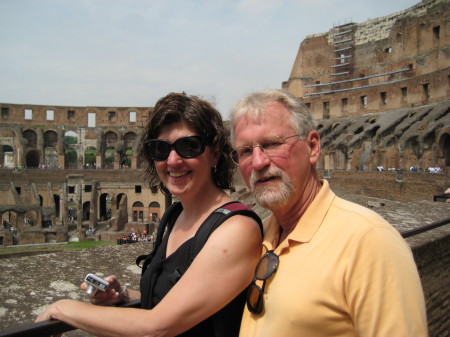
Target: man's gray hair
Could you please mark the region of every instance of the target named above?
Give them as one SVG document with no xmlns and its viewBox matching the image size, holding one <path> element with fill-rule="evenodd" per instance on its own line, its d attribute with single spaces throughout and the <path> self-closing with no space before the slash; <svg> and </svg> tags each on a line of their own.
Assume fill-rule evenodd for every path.
<svg viewBox="0 0 450 337">
<path fill-rule="evenodd" d="M 258 120 L 262 117 L 263 110 L 268 104 L 276 102 L 284 105 L 287 109 L 291 116 L 290 123 L 294 130 L 296 130 L 300 137 L 305 138 L 311 130 L 316 129 L 316 124 L 307 106 L 302 101 L 286 91 L 276 89 L 275 89 L 253 93 L 239 100 L 232 108 L 230 117 L 231 125 L 231 132 L 233 132 L 238 120 L 244 117 Z"/>
</svg>

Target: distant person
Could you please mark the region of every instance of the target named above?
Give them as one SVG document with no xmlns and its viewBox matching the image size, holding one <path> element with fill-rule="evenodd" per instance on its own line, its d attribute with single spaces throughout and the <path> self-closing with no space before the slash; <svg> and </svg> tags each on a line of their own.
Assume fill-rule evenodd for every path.
<svg viewBox="0 0 450 337">
<path fill-rule="evenodd" d="M 146 172 L 150 186 L 160 183 L 181 201 L 182 211 L 169 225 L 169 229 L 151 262 L 141 278 L 140 291 L 128 289 L 121 284 L 114 275 L 106 278 L 110 283 L 106 293 L 100 293 L 91 299 L 94 304 L 109 305 L 141 298 L 142 309 L 134 309 L 95 305 L 66 299 L 53 303 L 38 317 L 38 321 L 55 318 L 97 336 L 214 336 L 232 337 L 238 335 L 242 313 L 245 303 L 245 291 L 251 282 L 254 269 L 261 252 L 262 230 L 258 216 L 235 215 L 229 218 L 212 233 L 201 250 L 184 273 L 180 268 L 189 258 L 189 252 L 195 241 L 193 237 L 212 212 L 234 202 L 223 189 L 230 187 L 234 165 L 230 159 L 231 146 L 219 112 L 204 100 L 183 94 L 170 94 L 158 101 L 143 131 L 141 146 L 141 153 L 148 165 Z M 81 287 L 86 290 L 86 283 Z"/>
<path fill-rule="evenodd" d="M 331 191 L 327 181 L 318 179 L 316 168 L 320 155 L 320 138 L 311 115 L 306 106 L 292 95 L 279 89 L 251 94 L 235 104 L 231 116 L 233 158 L 238 165 L 244 180 L 261 206 L 270 210 L 272 214 L 264 220 L 263 255 L 257 267 L 249 294 L 240 332 L 240 337 L 323 337 L 327 336 L 356 337 L 427 337 L 427 325 L 424 298 L 420 280 L 411 250 L 395 228 L 371 210 L 338 197 Z"/>
</svg>

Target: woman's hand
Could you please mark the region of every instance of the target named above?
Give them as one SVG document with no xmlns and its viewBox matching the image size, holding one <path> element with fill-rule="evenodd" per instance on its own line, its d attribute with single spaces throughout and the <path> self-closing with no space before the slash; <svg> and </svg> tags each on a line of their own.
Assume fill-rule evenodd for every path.
<svg viewBox="0 0 450 337">
<path fill-rule="evenodd" d="M 58 309 L 59 304 L 66 300 L 61 300 L 52 304 L 45 309 L 45 311 L 38 315 L 38 316 L 35 320 L 35 322 L 39 322 L 53 319 L 54 318 L 53 316 L 54 314 Z M 51 335 L 51 337 L 61 337 L 64 335 L 60 334 L 56 334 L 58 335 Z"/>
<path fill-rule="evenodd" d="M 126 289 L 122 287 L 120 283 L 114 275 L 112 275 L 104 278 L 105 281 L 109 282 L 109 286 L 105 292 L 101 291 L 97 291 L 94 296 L 89 296 L 90 302 L 93 304 L 106 306 L 116 304 L 124 301 L 121 295 L 124 291 Z M 80 287 L 84 291 L 86 291 L 89 285 L 85 282 L 83 282 Z"/>
</svg>

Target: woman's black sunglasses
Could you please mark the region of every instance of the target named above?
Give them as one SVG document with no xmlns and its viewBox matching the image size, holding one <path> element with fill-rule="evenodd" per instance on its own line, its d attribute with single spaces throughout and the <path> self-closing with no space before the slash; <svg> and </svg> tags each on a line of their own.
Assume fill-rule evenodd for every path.
<svg viewBox="0 0 450 337">
<path fill-rule="evenodd" d="M 208 137 L 197 135 L 192 135 L 188 136 L 177 139 L 174 143 L 170 143 L 164 140 L 158 139 L 151 139 L 144 142 L 146 149 L 152 160 L 157 161 L 162 161 L 167 159 L 172 149 L 173 148 L 180 157 L 185 158 L 193 158 L 198 156 L 204 152 L 206 145 L 210 145 Z"/>
<path fill-rule="evenodd" d="M 264 305 L 263 301 L 263 297 L 266 280 L 272 276 L 277 270 L 279 263 L 279 257 L 271 250 L 264 254 L 261 258 L 256 267 L 254 276 L 251 284 L 248 290 L 247 295 L 247 307 L 249 311 L 255 314 L 259 314 L 263 311 Z M 257 280 L 263 281 L 262 287 L 259 287 L 256 283 Z"/>
</svg>

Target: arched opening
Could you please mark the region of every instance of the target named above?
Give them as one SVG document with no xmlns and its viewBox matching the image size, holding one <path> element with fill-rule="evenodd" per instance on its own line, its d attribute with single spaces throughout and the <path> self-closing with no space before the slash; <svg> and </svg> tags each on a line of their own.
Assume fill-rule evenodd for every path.
<svg viewBox="0 0 450 337">
<path fill-rule="evenodd" d="M 39 152 L 36 150 L 31 150 L 27 152 L 25 160 L 25 166 L 28 168 L 37 168 L 39 167 L 40 157 Z"/>
<path fill-rule="evenodd" d="M 55 194 L 54 193 L 53 197 L 55 205 L 55 217 L 58 218 L 60 217 L 60 196 Z"/>
<path fill-rule="evenodd" d="M 106 132 L 104 137 L 106 144 L 106 148 L 110 148 L 110 147 L 114 148 L 115 147 L 118 140 L 118 136 L 115 132 L 109 131 L 107 132 Z"/>
<path fill-rule="evenodd" d="M 96 159 L 96 148 L 94 147 L 87 147 L 84 154 L 84 167 L 87 168 L 93 168 L 95 167 Z"/>
<path fill-rule="evenodd" d="M 121 161 L 122 161 L 122 166 L 126 168 L 131 168 L 132 164 L 132 158 L 134 154 L 133 148 L 135 141 L 137 137 L 137 134 L 133 132 L 127 132 L 124 136 L 123 138 L 124 142 L 124 147 L 125 149 L 123 157 Z"/>
<path fill-rule="evenodd" d="M 102 221 L 105 220 L 109 220 L 111 217 L 111 199 L 112 199 L 111 195 L 107 193 L 104 193 L 100 195 L 99 200 L 99 216 Z"/>
<path fill-rule="evenodd" d="M 44 132 L 43 136 L 44 140 L 44 147 L 50 147 L 55 148 L 57 147 L 58 137 L 57 133 L 55 131 L 51 130 L 49 131 Z"/>
<path fill-rule="evenodd" d="M 88 201 L 83 203 L 82 212 L 83 212 L 82 217 L 82 221 L 89 221 L 90 219 L 90 201 Z"/>
<path fill-rule="evenodd" d="M 106 132 L 104 138 L 105 142 L 105 146 L 103 155 L 104 161 L 103 159 L 103 164 L 104 168 L 114 168 L 114 165 L 116 153 L 116 147 L 118 144 L 118 136 L 115 132 L 109 131 L 110 132 Z"/>
<path fill-rule="evenodd" d="M 121 164 L 122 168 L 131 168 L 132 164 L 131 165 L 132 161 L 133 151 L 131 147 L 125 150 L 125 154 L 122 160 Z"/>
<path fill-rule="evenodd" d="M 8 210 L 3 213 L 2 214 L 2 228 L 9 230 L 14 233 L 16 230 L 17 232 L 16 226 L 18 217 L 16 212 Z"/>
<path fill-rule="evenodd" d="M 36 226 L 37 224 L 38 219 L 38 215 L 37 211 L 33 210 L 31 210 L 26 212 L 24 220 L 25 224 L 29 226 Z"/>
<path fill-rule="evenodd" d="M 57 241 L 56 234 L 52 232 L 49 232 L 45 233 L 45 239 L 47 243 L 56 243 Z"/>
<path fill-rule="evenodd" d="M 110 147 L 105 150 L 104 159 L 104 168 L 111 169 L 115 168 L 114 167 L 115 157 L 116 152 L 115 148 L 111 147 Z"/>
<path fill-rule="evenodd" d="M 37 146 L 37 135 L 35 131 L 31 130 L 25 130 L 22 134 L 23 137 L 26 141 L 26 146 L 29 147 L 36 148 Z"/>
<path fill-rule="evenodd" d="M 440 141 L 442 152 L 444 160 L 444 165 L 449 168 L 450 164 L 450 135 L 447 133 L 443 135 Z"/>
<path fill-rule="evenodd" d="M 157 202 L 151 202 L 149 206 L 148 216 L 150 222 L 156 222 L 160 219 L 161 213 L 160 204 Z"/>
<path fill-rule="evenodd" d="M 134 202 L 132 206 L 133 217 L 133 221 L 138 221 L 142 222 L 143 220 L 144 207 L 142 202 L 136 201 L 138 202 Z"/>
<path fill-rule="evenodd" d="M 2 145 L 3 151 L 2 150 L 3 159 L 1 160 L 2 166 L 2 167 L 7 168 L 14 168 L 15 166 L 15 159 L 14 152 L 13 148 L 9 145 Z"/>
<path fill-rule="evenodd" d="M 78 155 L 76 149 L 78 142 L 78 137 L 76 133 L 72 131 L 69 131 L 64 134 L 64 164 L 65 168 L 70 169 L 75 169 L 78 167 L 77 163 L 78 159 Z"/>
</svg>

